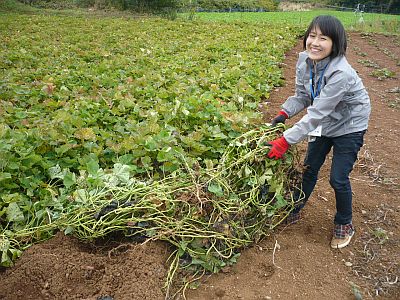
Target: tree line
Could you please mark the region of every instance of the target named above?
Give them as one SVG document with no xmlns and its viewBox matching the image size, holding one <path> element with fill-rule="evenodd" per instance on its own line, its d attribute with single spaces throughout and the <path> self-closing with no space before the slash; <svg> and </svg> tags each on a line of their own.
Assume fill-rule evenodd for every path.
<svg viewBox="0 0 400 300">
<path fill-rule="evenodd" d="M 89 7 L 95 7 L 101 9 L 112 8 L 122 10 L 130 10 L 138 12 L 149 12 L 160 11 L 168 9 L 182 9 L 186 8 L 212 10 L 222 10 L 232 8 L 252 9 L 275 10 L 279 1 L 275 0 L 62 0 L 19 0 L 19 1 L 30 5 L 46 7 L 47 6 L 57 7 L 57 5 L 61 8 L 68 6 Z"/>
<path fill-rule="evenodd" d="M 260 9 L 268 11 L 272 11 L 277 9 L 278 5 L 283 0 L 18 0 L 21 2 L 32 5 L 45 7 L 50 5 L 62 8 L 66 6 L 93 7 L 100 9 L 112 8 L 122 10 L 130 10 L 138 12 L 156 12 L 172 10 L 177 10 L 187 8 L 192 9 L 215 10 L 248 9 Z M 294 2 L 301 2 L 306 3 L 308 2 L 325 4 L 340 7 L 355 8 L 357 7 L 366 9 L 366 11 L 371 11 L 374 7 L 374 12 L 395 13 L 400 13 L 400 0 L 310 0 L 291 0 Z"/>
</svg>

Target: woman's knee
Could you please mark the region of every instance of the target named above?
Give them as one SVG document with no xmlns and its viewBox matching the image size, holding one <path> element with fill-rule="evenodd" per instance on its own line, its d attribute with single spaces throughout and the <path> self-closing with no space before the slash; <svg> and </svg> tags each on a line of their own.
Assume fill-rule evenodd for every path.
<svg viewBox="0 0 400 300">
<path fill-rule="evenodd" d="M 303 180 L 312 181 L 317 181 L 318 177 L 319 169 L 315 169 L 310 167 L 311 166 L 306 166 L 306 168 L 303 174 Z"/>
<path fill-rule="evenodd" d="M 329 182 L 332 188 L 337 192 L 347 192 L 351 190 L 350 180 L 347 178 L 342 178 L 334 176 L 331 176 Z"/>
</svg>

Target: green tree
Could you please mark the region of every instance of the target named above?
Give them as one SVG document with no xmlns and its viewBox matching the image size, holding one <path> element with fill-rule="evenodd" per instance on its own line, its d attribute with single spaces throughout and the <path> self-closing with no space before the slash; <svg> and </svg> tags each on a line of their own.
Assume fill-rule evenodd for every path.
<svg viewBox="0 0 400 300">
<path fill-rule="evenodd" d="M 217 9 L 240 8 L 253 9 L 262 8 L 268 10 L 276 10 L 277 5 L 276 1 L 272 0 L 198 0 L 197 2 L 198 6 L 204 9 Z"/>
<path fill-rule="evenodd" d="M 386 12 L 387 13 L 389 13 L 393 7 L 394 8 L 397 4 L 397 9 L 400 9 L 400 0 L 390 0 L 387 7 Z"/>
</svg>

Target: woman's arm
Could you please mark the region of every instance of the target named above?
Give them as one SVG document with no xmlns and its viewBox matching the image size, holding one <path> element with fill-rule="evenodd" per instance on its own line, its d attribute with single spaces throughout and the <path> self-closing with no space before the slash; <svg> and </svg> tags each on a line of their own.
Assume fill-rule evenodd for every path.
<svg viewBox="0 0 400 300">
<path fill-rule="evenodd" d="M 306 108 L 311 104 L 311 100 L 310 96 L 307 91 L 304 84 L 304 77 L 307 70 L 307 65 L 306 60 L 308 56 L 304 51 L 299 54 L 299 58 L 296 65 L 296 74 L 295 91 L 295 95 L 291 96 L 286 100 L 282 106 L 282 108 L 290 118 L 294 116 Z"/>
</svg>

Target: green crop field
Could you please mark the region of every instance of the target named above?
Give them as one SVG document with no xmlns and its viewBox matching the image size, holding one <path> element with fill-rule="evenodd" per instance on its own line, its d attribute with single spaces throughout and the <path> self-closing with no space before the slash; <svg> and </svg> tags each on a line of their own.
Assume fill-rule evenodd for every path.
<svg viewBox="0 0 400 300">
<path fill-rule="evenodd" d="M 136 165 L 135 174 L 153 171 L 153 161 L 163 171 L 172 171 L 177 168 L 176 155 L 183 153 L 194 159 L 217 159 L 231 138 L 235 137 L 252 123 L 260 121 L 257 106 L 261 97 L 267 97 L 272 88 L 282 82 L 279 66 L 284 54 L 295 42 L 299 30 L 283 26 L 270 30 L 258 25 L 216 24 L 200 22 L 175 22 L 158 19 L 154 20 L 93 19 L 48 16 L 2 15 L 0 22 L 1 30 L 9 34 L 1 36 L 1 106 L 3 165 L 2 171 L 3 188 L 18 192 L 22 186 L 25 194 L 33 196 L 45 176 L 43 171 L 56 165 L 77 171 L 94 156 L 103 168 L 116 162 L 127 161 Z M 29 183 L 20 181 L 30 176 Z"/>
<path fill-rule="evenodd" d="M 259 105 L 261 99 L 266 99 L 272 89 L 282 83 L 280 64 L 285 53 L 296 41 L 299 31 L 298 27 L 277 26 L 273 29 L 255 24 L 221 24 L 198 21 L 171 21 L 159 19 L 88 18 L 84 17 L 34 14 L 6 14 L 0 14 L 0 31 L 8 34 L 1 35 L 0 80 L 0 162 L 0 223 L 3 240 L 1 265 L 9 265 L 27 244 L 51 236 L 56 228 L 79 233 L 78 223 L 66 222 L 65 216 L 77 215 L 76 209 L 87 211 L 87 205 L 100 209 L 106 202 L 87 203 L 88 196 L 81 195 L 113 184 L 132 183 L 129 178 L 145 181 L 161 180 L 172 174 L 177 178 L 185 178 L 182 186 L 187 185 L 187 168 L 191 169 L 195 166 L 211 169 L 218 164 L 230 143 L 241 134 L 261 124 Z M 218 183 L 207 186 L 220 197 L 225 195 Z M 253 185 L 260 185 L 253 177 L 251 168 L 247 168 L 245 174 Z M 88 239 L 97 231 L 84 232 Z M 279 187 L 277 194 L 283 193 Z"/>
</svg>

